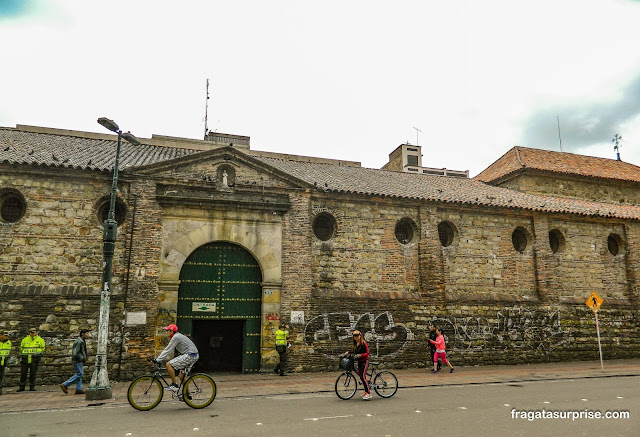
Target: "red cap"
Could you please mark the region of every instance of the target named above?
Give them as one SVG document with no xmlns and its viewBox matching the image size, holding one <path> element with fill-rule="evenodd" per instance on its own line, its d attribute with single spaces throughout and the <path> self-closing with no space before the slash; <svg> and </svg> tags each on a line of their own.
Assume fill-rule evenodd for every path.
<svg viewBox="0 0 640 437">
<path fill-rule="evenodd" d="M 178 328 L 175 324 L 171 324 L 163 328 L 165 330 L 170 330 L 174 332 L 178 332 Z"/>
</svg>

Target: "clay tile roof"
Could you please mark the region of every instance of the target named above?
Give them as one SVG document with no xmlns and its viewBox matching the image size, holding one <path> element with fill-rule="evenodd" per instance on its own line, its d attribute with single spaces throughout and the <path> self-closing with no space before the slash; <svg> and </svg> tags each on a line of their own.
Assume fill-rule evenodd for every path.
<svg viewBox="0 0 640 437">
<path fill-rule="evenodd" d="M 626 162 L 609 159 L 537 149 L 521 147 L 514 147 L 474 178 L 484 182 L 493 182 L 518 171 L 528 169 L 597 178 L 640 182 L 640 167 Z"/>
<path fill-rule="evenodd" d="M 309 188 L 327 192 L 347 193 L 393 197 L 464 205 L 493 207 L 544 212 L 640 220 L 640 207 L 628 204 L 616 204 L 532 194 L 486 184 L 480 180 L 421 174 L 414 174 L 316 162 L 305 162 L 282 158 L 261 156 L 253 156 L 252 158 L 308 184 Z M 49 166 L 103 171 L 112 169 L 115 155 L 116 141 L 112 139 L 101 139 L 55 134 L 22 131 L 17 129 L 0 127 L 0 163 Z M 123 140 L 121 152 L 120 169 L 157 163 L 176 159 L 196 153 L 212 153 L 181 148 L 167 147 L 144 144 L 135 147 Z M 250 152 L 234 149 L 236 153 L 252 156 Z"/>
<path fill-rule="evenodd" d="M 357 167 L 351 167 L 309 162 L 304 162 L 268 157 L 255 157 L 259 160 L 314 186 L 320 191 L 387 196 L 450 203 L 527 210 L 541 212 L 622 218 L 627 219 L 640 220 L 640 206 L 626 204 L 608 203 L 525 193 L 511 189 L 493 186 L 474 179 L 449 177 L 433 175 L 404 173 Z"/>
<path fill-rule="evenodd" d="M 90 138 L 23 131 L 13 128 L 0 127 L 0 162 L 34 165 L 41 165 L 59 167 L 71 167 L 80 169 L 109 170 L 113 168 L 117 144 L 117 140 L 94 139 Z M 130 166 L 150 164 L 195 153 L 193 150 L 142 144 L 138 146 L 134 146 L 123 140 L 121 146 L 121 152 L 119 166 L 121 170 Z"/>
</svg>

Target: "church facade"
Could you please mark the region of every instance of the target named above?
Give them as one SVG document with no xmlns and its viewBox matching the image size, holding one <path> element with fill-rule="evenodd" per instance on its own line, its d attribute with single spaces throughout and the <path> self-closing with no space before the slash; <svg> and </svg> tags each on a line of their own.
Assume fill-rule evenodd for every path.
<svg viewBox="0 0 640 437">
<path fill-rule="evenodd" d="M 639 284 L 640 236 L 640 168 L 623 162 L 524 148 L 513 148 L 477 177 L 454 171 L 411 173 L 395 161 L 386 169 L 365 169 L 356 162 L 296 156 L 251 150 L 248 137 L 211 133 L 204 141 L 154 136 L 136 147 L 123 141 L 116 213 L 119 226 L 114 262 L 108 354 L 109 377 L 126 379 L 145 371 L 145 357 L 156 355 L 166 342 L 161 327 L 173 322 L 199 346 L 201 371 L 265 372 L 275 365 L 274 333 L 280 321 L 289 324 L 293 344 L 288 357 L 293 371 L 335 370 L 338 355 L 348 348 L 354 328 L 364 332 L 374 358 L 389 367 L 428 366 L 427 337 L 430 323 L 443 328 L 452 362 L 464 365 L 598 359 L 593 312 L 584 304 L 593 291 L 605 300 L 599 313 L 604 359 L 640 356 Z M 57 382 L 68 373 L 69 346 L 81 328 L 97 329 L 102 273 L 102 221 L 106 218 L 115 154 L 116 136 L 18 125 L 14 128 L 0 128 L 0 329 L 7 330 L 15 344 L 35 326 L 48 344 L 40 373 L 45 381 Z M 15 367 L 6 377 L 16 377 Z"/>
</svg>

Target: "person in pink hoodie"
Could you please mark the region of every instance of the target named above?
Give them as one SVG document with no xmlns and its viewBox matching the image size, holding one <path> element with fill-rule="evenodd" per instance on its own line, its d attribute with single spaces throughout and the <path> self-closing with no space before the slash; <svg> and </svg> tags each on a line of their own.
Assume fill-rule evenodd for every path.
<svg viewBox="0 0 640 437">
<path fill-rule="evenodd" d="M 430 343 L 434 344 L 436 348 L 433 359 L 434 363 L 434 368 L 432 373 L 437 373 L 437 368 L 438 360 L 441 359 L 444 364 L 447 364 L 450 369 L 450 373 L 454 372 L 454 367 L 446 358 L 446 353 L 445 351 L 446 347 L 444 337 L 440 329 L 436 329 L 436 334 L 437 336 L 435 341 L 430 339 Z"/>
</svg>

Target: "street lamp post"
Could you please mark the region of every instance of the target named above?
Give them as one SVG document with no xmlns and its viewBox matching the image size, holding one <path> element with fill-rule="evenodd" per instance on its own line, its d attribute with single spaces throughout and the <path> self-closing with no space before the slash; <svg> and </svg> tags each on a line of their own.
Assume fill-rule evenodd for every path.
<svg viewBox="0 0 640 437">
<path fill-rule="evenodd" d="M 118 169 L 122 138 L 134 145 L 140 144 L 137 138 L 129 132 L 123 133 L 117 124 L 112 120 L 102 117 L 97 120 L 99 124 L 118 135 L 115 163 L 113 169 L 112 185 L 108 215 L 103 228 L 103 274 L 98 327 L 97 350 L 94 371 L 86 395 L 86 400 L 108 399 L 112 397 L 112 389 L 110 385 L 107 368 L 107 352 L 110 299 L 110 293 L 112 282 L 112 265 L 117 235 L 117 222 L 115 218 L 115 211 L 117 195 Z"/>
</svg>

